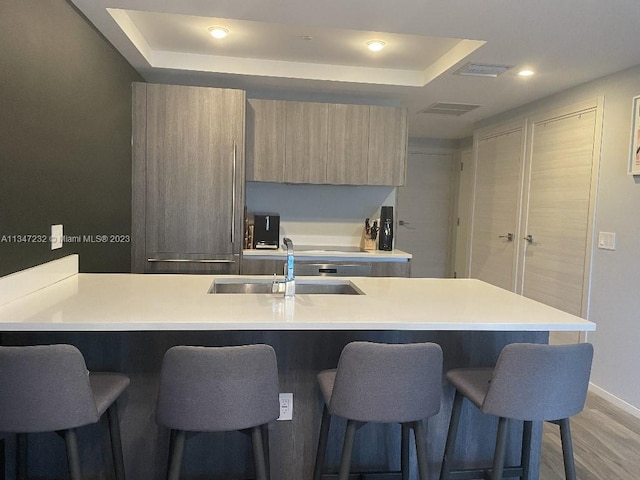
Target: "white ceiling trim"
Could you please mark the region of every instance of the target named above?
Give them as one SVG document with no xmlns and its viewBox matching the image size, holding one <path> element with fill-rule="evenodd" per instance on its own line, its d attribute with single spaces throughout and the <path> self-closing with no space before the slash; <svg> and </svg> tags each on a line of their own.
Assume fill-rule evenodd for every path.
<svg viewBox="0 0 640 480">
<path fill-rule="evenodd" d="M 124 9 L 107 8 L 106 10 L 139 52 L 148 62 L 153 52 L 150 46 Z"/>
<path fill-rule="evenodd" d="M 112 8 L 107 8 L 108 13 L 151 67 L 158 68 L 228 74 L 312 80 L 330 81 L 411 87 L 423 87 L 472 53 L 487 42 L 482 41 L 463 39 L 424 70 L 415 70 L 327 64 L 226 56 L 155 50 L 151 47 L 125 10 Z"/>
<path fill-rule="evenodd" d="M 219 73 L 313 80 L 333 81 L 419 87 L 424 86 L 423 79 L 425 75 L 423 71 L 363 67 L 296 62 L 249 58 L 245 58 L 161 51 L 154 51 L 147 59 L 152 67 Z"/>
<path fill-rule="evenodd" d="M 422 78 L 421 82 L 423 86 L 427 84 L 446 71 L 464 59 L 487 42 L 484 41 L 464 39 L 460 41 L 451 49 L 428 67 L 422 72 Z"/>
</svg>

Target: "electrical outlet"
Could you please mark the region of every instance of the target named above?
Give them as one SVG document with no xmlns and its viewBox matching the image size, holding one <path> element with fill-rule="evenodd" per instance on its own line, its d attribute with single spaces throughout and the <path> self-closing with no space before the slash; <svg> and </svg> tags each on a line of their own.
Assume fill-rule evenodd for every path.
<svg viewBox="0 0 640 480">
<path fill-rule="evenodd" d="M 63 245 L 63 224 L 58 224 L 56 225 L 51 225 L 51 235 L 50 239 L 51 243 L 51 250 L 60 249 Z"/>
<path fill-rule="evenodd" d="M 280 415 L 278 420 L 292 420 L 293 412 L 293 393 L 279 393 L 280 411 Z"/>
</svg>

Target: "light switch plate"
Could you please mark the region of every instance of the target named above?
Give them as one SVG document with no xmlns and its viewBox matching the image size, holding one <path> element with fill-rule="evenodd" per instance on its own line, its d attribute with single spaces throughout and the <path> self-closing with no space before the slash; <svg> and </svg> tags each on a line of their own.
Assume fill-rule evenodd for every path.
<svg viewBox="0 0 640 480">
<path fill-rule="evenodd" d="M 615 250 L 616 244 L 616 234 L 611 232 L 599 232 L 598 241 L 598 248 L 605 250 Z"/>
<path fill-rule="evenodd" d="M 50 237 L 51 245 L 51 250 L 60 249 L 63 245 L 63 224 L 51 225 L 51 239 Z"/>
</svg>

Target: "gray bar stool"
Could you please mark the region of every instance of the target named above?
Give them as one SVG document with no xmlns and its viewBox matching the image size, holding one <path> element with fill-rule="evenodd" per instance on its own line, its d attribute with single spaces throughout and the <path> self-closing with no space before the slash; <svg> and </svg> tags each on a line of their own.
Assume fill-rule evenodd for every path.
<svg viewBox="0 0 640 480">
<path fill-rule="evenodd" d="M 56 432 L 65 439 L 68 463 L 71 480 L 82 479 L 76 432 L 77 427 L 97 423 L 106 410 L 108 417 L 116 480 L 124 480 L 125 476 L 116 400 L 129 384 L 129 378 L 121 374 L 88 372 L 83 356 L 77 348 L 71 345 L 45 345 L 18 347 L 0 347 L 0 431 L 17 433 L 17 480 L 27 479 L 27 434 L 35 432 Z"/>
<path fill-rule="evenodd" d="M 575 480 L 575 468 L 570 429 L 569 418 L 583 410 L 587 392 L 593 355 L 592 344 L 556 345 L 517 343 L 505 346 L 501 352 L 495 368 L 466 368 L 450 370 L 446 375 L 447 380 L 456 388 L 442 466 L 440 480 L 459 479 L 483 479 L 489 471 L 485 469 L 451 471 L 451 457 L 454 450 L 458 425 L 464 397 L 472 402 L 481 412 L 499 417 L 498 428 L 491 479 L 500 480 L 506 476 L 528 479 L 532 426 L 533 421 L 548 421 L 559 425 L 563 449 L 565 473 L 567 479 Z M 508 428 L 510 420 L 524 421 L 521 466 L 505 468 L 505 460 Z"/>
<path fill-rule="evenodd" d="M 439 345 L 432 343 L 410 344 L 382 344 L 366 342 L 352 342 L 344 347 L 340 357 L 337 369 L 320 372 L 317 377 L 324 400 L 324 405 L 313 480 L 321 480 L 331 417 L 336 415 L 347 419 L 339 476 L 339 480 L 348 480 L 352 453 L 356 430 L 367 422 L 398 423 L 402 424 L 401 447 L 401 467 L 403 480 L 409 480 L 409 432 L 413 428 L 420 478 L 424 480 L 428 478 L 428 470 L 423 421 L 436 414 L 440 410 L 442 387 L 442 351 Z"/>
<path fill-rule="evenodd" d="M 187 432 L 242 431 L 251 435 L 257 480 L 269 479 L 268 448 L 268 423 L 279 417 L 279 388 L 276 356 L 272 347 L 267 345 L 248 345 L 229 347 L 206 347 L 178 346 L 170 348 L 165 354 L 162 364 L 156 416 L 157 423 L 171 430 L 169 462 L 167 476 L 169 480 L 179 479 Z"/>
</svg>

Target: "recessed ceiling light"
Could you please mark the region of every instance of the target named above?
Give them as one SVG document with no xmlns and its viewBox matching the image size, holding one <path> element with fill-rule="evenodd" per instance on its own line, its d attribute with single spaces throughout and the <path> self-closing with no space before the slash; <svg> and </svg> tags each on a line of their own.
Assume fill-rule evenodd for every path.
<svg viewBox="0 0 640 480">
<path fill-rule="evenodd" d="M 228 29 L 221 27 L 209 27 L 209 31 L 212 37 L 216 38 L 217 39 L 222 39 L 226 37 L 228 35 L 229 31 Z"/>
<path fill-rule="evenodd" d="M 519 70 L 518 75 L 524 77 L 528 77 L 534 75 L 535 72 L 531 70 L 527 69 L 524 69 L 520 71 Z"/>
<path fill-rule="evenodd" d="M 366 44 L 365 44 L 369 50 L 377 52 L 378 51 L 382 50 L 385 46 L 386 45 L 384 41 L 378 40 L 373 40 L 366 42 Z"/>
</svg>

